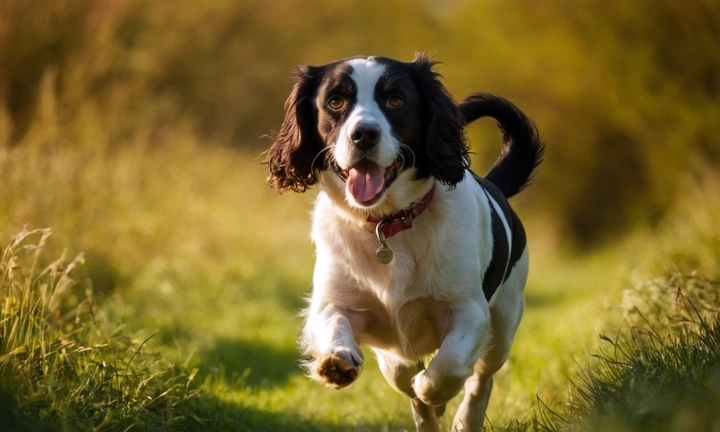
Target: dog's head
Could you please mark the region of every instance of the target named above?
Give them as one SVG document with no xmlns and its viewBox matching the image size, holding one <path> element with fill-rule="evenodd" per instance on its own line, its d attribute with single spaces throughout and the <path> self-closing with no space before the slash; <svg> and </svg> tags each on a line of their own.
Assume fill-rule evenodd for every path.
<svg viewBox="0 0 720 432">
<path fill-rule="evenodd" d="M 464 120 L 458 108 L 432 69 L 435 62 L 420 54 L 411 64 L 380 57 L 357 57 L 340 60 L 320 67 L 304 66 L 297 71 L 297 82 L 285 105 L 286 117 L 265 160 L 269 166 L 268 184 L 281 193 L 288 189 L 301 192 L 321 181 L 334 182 L 335 189 L 343 189 L 345 200 L 352 208 L 371 209 L 382 205 L 402 183 L 425 180 L 432 176 L 450 188 L 462 180 L 469 163 L 468 150 L 464 140 Z"/>
</svg>

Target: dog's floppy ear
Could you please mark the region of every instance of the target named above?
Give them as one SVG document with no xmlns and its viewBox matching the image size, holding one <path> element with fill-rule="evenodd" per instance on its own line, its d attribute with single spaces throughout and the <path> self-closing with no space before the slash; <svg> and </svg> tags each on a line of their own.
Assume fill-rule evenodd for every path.
<svg viewBox="0 0 720 432">
<path fill-rule="evenodd" d="M 423 107 L 423 123 L 426 127 L 425 150 L 429 167 L 430 173 L 442 183 L 452 188 L 464 178 L 465 170 L 470 166 L 469 150 L 464 139 L 464 119 L 457 105 L 439 80 L 440 75 L 431 69 L 437 62 L 430 60 L 424 53 L 418 53 L 412 64 L 415 70 L 416 82 Z"/>
<path fill-rule="evenodd" d="M 296 83 L 290 95 L 285 103 L 285 117 L 280 130 L 274 137 L 275 141 L 268 151 L 265 161 L 269 169 L 267 180 L 269 186 L 281 193 L 289 189 L 296 192 L 304 192 L 318 182 L 316 171 L 319 167 L 312 167 L 315 159 L 321 149 L 320 139 L 316 130 L 317 116 L 317 110 L 313 102 L 312 97 L 317 87 L 321 68 L 302 66 L 296 71 Z"/>
</svg>

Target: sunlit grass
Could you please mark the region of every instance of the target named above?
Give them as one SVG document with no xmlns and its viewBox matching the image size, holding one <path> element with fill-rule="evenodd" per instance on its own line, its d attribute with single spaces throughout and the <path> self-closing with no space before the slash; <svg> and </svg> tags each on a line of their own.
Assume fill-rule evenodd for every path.
<svg viewBox="0 0 720 432">
<path fill-rule="evenodd" d="M 271 140 L 258 137 L 281 125 L 283 100 L 291 89 L 290 69 L 302 63 L 318 64 L 353 54 L 382 54 L 408 61 L 418 49 L 435 54 L 449 89 L 459 99 L 473 91 L 492 91 L 511 98 L 535 120 L 548 144 L 546 158 L 532 186 L 514 201 L 530 234 L 531 263 L 526 312 L 507 366 L 498 373 L 487 420 L 498 430 L 562 430 L 562 417 L 581 430 L 593 409 L 572 420 L 568 410 L 583 397 L 576 377 L 633 378 L 615 370 L 606 375 L 592 356 L 609 346 L 599 335 L 617 335 L 635 318 L 632 307 L 675 299 L 678 287 L 686 294 L 706 281 L 712 287 L 695 300 L 704 305 L 715 293 L 720 271 L 720 187 L 715 166 L 718 158 L 717 16 L 712 0 L 624 2 L 522 2 L 510 12 L 503 2 L 342 2 L 330 8 L 323 4 L 215 1 L 178 9 L 173 1 L 100 3 L 87 0 L 0 1 L 0 37 L 12 42 L 0 50 L 0 248 L 4 252 L 0 277 L 0 430 L 397 431 L 414 429 L 407 400 L 389 389 L 368 350 L 365 374 L 347 391 L 329 390 L 302 375 L 295 343 L 311 278 L 313 251 L 307 235 L 314 193 L 279 196 L 265 186 L 261 151 Z M 497 156 L 500 135 L 490 121 L 469 129 L 479 173 Z M 693 338 L 660 332 L 664 351 Z M 614 347 L 626 347 L 632 358 L 648 347 L 612 337 Z M 584 253 L 564 248 L 573 241 Z M 333 26 L 335 16 L 353 17 Z M 303 49 L 290 42 L 303 35 Z M 646 316 L 665 316 L 661 307 Z"/>
<path fill-rule="evenodd" d="M 295 341 L 302 322 L 299 313 L 309 292 L 314 253 L 307 236 L 313 194 L 279 196 L 264 185 L 265 169 L 254 155 L 180 139 L 175 146 L 128 146 L 121 149 L 89 152 L 82 148 L 19 147 L 2 149 L 0 165 L 8 181 L 0 186 L 7 211 L 0 214 L 0 236 L 7 245 L 24 224 L 54 227 L 52 241 L 42 241 L 44 253 L 33 258 L 40 273 L 68 248 L 67 257 L 84 252 L 85 264 L 76 266 L 60 299 L 66 325 L 45 333 L 47 347 L 65 340 L 84 347 L 115 343 L 115 351 L 93 350 L 73 359 L 73 370 L 82 371 L 113 358 L 124 367 L 104 370 L 108 377 L 137 364 L 133 378 L 152 388 L 176 389 L 166 394 L 162 414 L 147 410 L 149 418 L 140 417 L 135 427 L 142 430 L 146 421 L 159 421 L 176 430 L 410 430 L 414 429 L 407 400 L 390 389 L 378 371 L 372 353 L 366 350 L 367 368 L 357 383 L 345 391 L 330 390 L 302 375 Z M 658 269 L 642 262 L 664 263 L 663 256 L 685 266 L 695 266 L 710 275 L 717 266 L 712 220 L 717 204 L 703 192 L 693 198 L 705 201 L 704 212 L 683 203 L 661 231 L 663 248 L 646 248 L 649 242 L 633 239 L 620 247 L 575 257 L 548 240 L 541 221 L 527 216 L 532 253 L 530 278 L 526 287 L 527 309 L 508 363 L 498 374 L 487 418 L 494 428 L 531 429 L 543 403 L 560 412 L 577 395 L 572 379 L 593 362 L 589 360 L 606 344 L 599 336 L 617 330 L 626 316 L 626 306 L 637 302 L 623 292 L 635 279 L 641 287 Z M 60 396 L 83 386 L 69 378 L 65 384 L 51 388 L 57 400 L 49 411 L 34 401 L 37 391 L 13 389 L 9 397 L 18 419 L 31 420 L 22 413 L 44 412 L 43 421 L 61 423 L 71 417 L 79 429 L 99 424 L 94 412 L 106 412 L 108 427 L 127 427 L 134 408 L 148 402 L 125 404 L 114 398 L 72 408 Z M 4 338 L 2 357 L 6 368 L 14 350 L 31 343 Z M 704 236 L 701 249 L 689 247 L 689 236 Z M 134 382 L 124 397 L 145 397 Z M 672 220 L 692 220 L 679 232 Z M 46 383 L 53 375 L 40 374 L 33 382 Z M 14 296 L 4 291 L 3 304 L 12 304 Z M 38 312 L 54 318 L 56 306 Z M 70 322 L 66 312 L 80 307 Z M 43 334 L 28 334 L 30 339 L 42 340 Z M 89 316 L 88 300 L 96 307 Z M 714 191 L 714 182 L 703 187 Z M 134 352 L 149 353 L 141 359 Z M 459 404 L 453 400 L 448 413 Z"/>
<path fill-rule="evenodd" d="M 390 389 L 378 371 L 370 351 L 364 376 L 347 391 L 329 390 L 301 375 L 295 341 L 302 322 L 298 314 L 309 291 L 314 252 L 307 236 L 312 195 L 277 195 L 264 185 L 264 169 L 255 158 L 223 148 L 181 142 L 169 148 L 127 147 L 119 150 L 89 154 L 82 149 L 44 149 L 40 154 L 30 146 L 6 150 L 0 163 L 12 182 L 4 185 L 10 211 L 3 213 L 3 236 L 9 236 L 14 225 L 53 226 L 54 236 L 48 248 L 59 252 L 64 246 L 85 254 L 87 265 L 77 270 L 79 278 L 89 277 L 98 306 L 97 317 L 133 332 L 157 333 L 148 343 L 166 362 L 199 369 L 200 394 L 189 403 L 204 425 L 189 423 L 204 430 L 221 430 L 234 424 L 255 430 L 265 423 L 270 431 L 292 421 L 308 430 L 412 430 L 408 401 Z M 566 386 L 561 377 L 573 366 L 572 353 L 582 353 L 585 335 L 593 334 L 596 320 L 582 310 L 601 315 L 594 299 L 599 298 L 603 263 L 591 264 L 552 258 L 552 252 L 538 250 L 527 291 L 529 305 L 510 362 L 499 376 L 488 418 L 496 424 L 531 415 L 537 393 L 559 398 Z M 22 167 L 32 163 L 42 175 L 28 175 Z M 574 320 L 577 334 L 567 337 L 567 320 Z M 80 302 L 85 292 L 72 293 Z M 580 283 L 589 275 L 594 283 Z M 32 207 L 24 197 L 32 197 Z"/>
<path fill-rule="evenodd" d="M 703 278 L 676 275 L 667 279 L 657 278 L 628 289 L 634 292 L 632 300 L 626 302 L 625 320 L 622 326 L 613 332 L 601 335 L 601 344 L 591 365 L 578 372 L 573 378 L 572 399 L 565 409 L 554 411 L 545 405 L 540 408 L 540 420 L 537 424 L 542 430 L 563 431 L 662 431 L 717 430 L 720 420 L 715 409 L 720 398 L 717 388 L 720 371 L 720 322 L 718 296 L 720 284 Z"/>
<path fill-rule="evenodd" d="M 73 296 L 71 290 L 76 283 L 72 278 L 74 269 L 83 262 L 81 254 L 73 259 L 62 256 L 45 267 L 41 260 L 50 233 L 49 229 L 19 232 L 3 250 L 0 259 L 0 393 L 3 401 L 0 423 L 4 430 L 87 430 L 106 429 L 113 430 L 155 427 L 168 427 L 184 421 L 184 416 L 177 407 L 197 392 L 189 386 L 196 372 L 174 367 L 162 361 L 160 352 L 148 350 L 147 344 L 154 335 L 141 336 L 122 332 L 119 324 L 95 320 L 91 292 L 83 300 Z"/>
</svg>

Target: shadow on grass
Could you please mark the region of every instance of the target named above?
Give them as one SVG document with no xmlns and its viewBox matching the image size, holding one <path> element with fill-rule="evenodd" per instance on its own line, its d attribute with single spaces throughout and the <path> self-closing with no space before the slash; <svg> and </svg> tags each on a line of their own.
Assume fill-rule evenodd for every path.
<svg viewBox="0 0 720 432">
<path fill-rule="evenodd" d="M 280 349 L 261 341 L 221 339 L 216 342 L 214 349 L 205 353 L 200 356 L 202 364 L 207 368 L 211 368 L 207 372 L 217 370 L 221 371 L 226 383 L 231 386 L 239 381 L 248 386 L 276 386 L 285 384 L 291 376 L 304 373 L 299 365 L 299 353 L 294 349 Z"/>
<path fill-rule="evenodd" d="M 50 422 L 41 420 L 37 415 L 30 415 L 19 407 L 15 398 L 13 390 L 7 389 L 0 387 L 0 431 L 7 432 L 44 431 L 51 431 L 56 430 L 55 426 Z"/>
<path fill-rule="evenodd" d="M 262 410 L 222 400 L 211 395 L 206 395 L 189 400 L 186 412 L 192 412 L 195 419 L 188 418 L 175 430 L 188 432 L 201 431 L 205 432 L 246 431 L 260 432 L 283 431 L 306 432 L 358 432 L 407 431 L 411 430 L 408 425 L 389 422 L 381 424 L 371 423 L 356 425 L 337 423 L 333 424 L 326 421 L 319 421 L 300 417 L 295 414 L 285 412 L 281 413 Z"/>
<path fill-rule="evenodd" d="M 411 430 L 408 425 L 394 422 L 355 424 L 343 424 L 349 420 L 332 416 L 332 420 L 302 417 L 303 407 L 299 406 L 287 411 L 260 408 L 253 406 L 253 398 L 261 397 L 263 391 L 256 387 L 270 387 L 281 388 L 286 385 L 291 377 L 304 373 L 299 365 L 299 353 L 294 349 L 279 349 L 262 341 L 221 339 L 216 341 L 215 348 L 199 356 L 203 365 L 202 375 L 213 376 L 226 388 L 222 391 L 203 392 L 183 403 L 183 407 L 179 407 L 180 412 L 188 413 L 182 421 L 171 429 L 178 431 L 251 431 L 255 432 L 272 431 L 305 431 L 309 432 L 324 431 L 331 432 L 398 431 Z M 307 404 L 313 404 L 313 400 L 308 400 Z"/>
</svg>

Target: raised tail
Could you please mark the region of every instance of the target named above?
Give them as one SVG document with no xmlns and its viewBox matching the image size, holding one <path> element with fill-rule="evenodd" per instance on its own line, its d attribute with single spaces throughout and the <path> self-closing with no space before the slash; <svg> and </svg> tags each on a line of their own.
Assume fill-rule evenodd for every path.
<svg viewBox="0 0 720 432">
<path fill-rule="evenodd" d="M 482 117 L 488 116 L 494 118 L 503 133 L 503 147 L 499 157 L 484 178 L 488 180 L 498 187 L 505 197 L 509 198 L 518 193 L 528 184 L 536 168 L 540 164 L 544 150 L 544 145 L 536 128 L 528 118 L 517 107 L 507 100 L 501 97 L 486 93 L 475 93 L 466 98 L 459 106 L 467 124 Z"/>
</svg>

